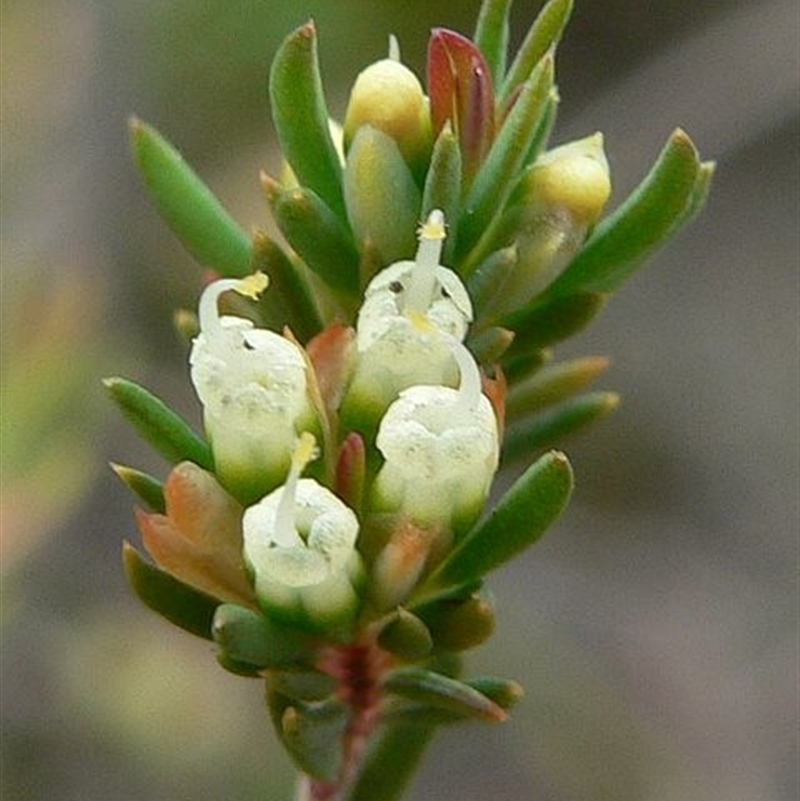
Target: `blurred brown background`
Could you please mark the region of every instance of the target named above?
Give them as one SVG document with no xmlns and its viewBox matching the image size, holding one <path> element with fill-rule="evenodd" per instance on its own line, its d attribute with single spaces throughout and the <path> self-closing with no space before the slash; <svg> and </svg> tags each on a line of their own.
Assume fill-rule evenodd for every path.
<svg viewBox="0 0 800 801">
<path fill-rule="evenodd" d="M 610 354 L 615 363 L 604 384 L 624 394 L 616 417 L 568 447 L 579 477 L 575 503 L 547 540 L 493 580 L 502 622 L 495 640 L 471 657 L 471 668 L 520 678 L 529 694 L 510 724 L 499 728 L 463 727 L 440 735 L 408 797 L 412 801 L 790 801 L 797 798 L 798 248 L 798 12 L 793 0 L 661 2 L 580 0 L 560 53 L 561 115 L 554 142 L 604 130 L 619 201 L 644 173 L 674 125 L 686 127 L 705 157 L 719 160 L 717 180 L 707 213 L 616 297 L 600 322 L 563 352 Z M 384 54 L 388 32 L 398 34 L 406 61 L 421 71 L 429 27 L 440 24 L 470 33 L 479 3 L 240 0 L 2 0 L 2 797 L 7 801 L 288 801 L 292 774 L 265 721 L 260 686 L 218 670 L 210 646 L 170 628 L 129 597 L 119 566 L 120 540 L 134 535 L 130 498 L 104 465 L 112 459 L 161 473 L 163 465 L 137 442 L 101 396 L 100 376 L 119 372 L 142 382 L 197 420 L 182 347 L 170 329 L 171 310 L 196 299 L 200 274 L 155 215 L 129 162 L 125 124 L 132 112 L 155 124 L 178 146 L 245 226 L 265 224 L 256 172 L 277 166 L 265 95 L 266 66 L 281 37 L 310 16 L 316 17 L 331 110 L 341 115 L 347 86 L 363 66 Z M 521 36 L 539 4 L 517 2 L 514 34 Z"/>
</svg>

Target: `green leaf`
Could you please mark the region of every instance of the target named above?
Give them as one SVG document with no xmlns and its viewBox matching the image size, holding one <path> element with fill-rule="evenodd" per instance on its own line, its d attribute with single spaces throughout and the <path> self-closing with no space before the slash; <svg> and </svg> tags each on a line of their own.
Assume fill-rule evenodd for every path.
<svg viewBox="0 0 800 801">
<path fill-rule="evenodd" d="M 394 140 L 385 133 L 368 125 L 363 125 L 358 130 L 349 149 L 344 176 L 344 191 L 348 218 L 357 242 L 370 244 L 379 254 L 382 263 L 389 264 L 404 258 L 412 257 L 416 249 L 416 229 L 419 221 L 421 197 L 411 172 Z"/>
<path fill-rule="evenodd" d="M 412 719 L 393 722 L 382 726 L 372 737 L 373 741 L 358 775 L 345 797 L 345 801 L 399 801 L 404 791 L 417 769 L 420 760 L 435 731 L 435 726 Z"/>
<path fill-rule="evenodd" d="M 195 635 L 212 640 L 212 623 L 215 611 L 220 602 L 216 599 L 186 585 L 147 561 L 129 542 L 124 541 L 122 554 L 125 575 L 131 587 L 142 602 L 149 608 L 158 613 L 174 624 Z"/>
<path fill-rule="evenodd" d="M 268 290 L 260 295 L 259 304 L 265 323 L 271 330 L 280 331 L 287 325 L 301 343 L 306 343 L 323 329 L 323 323 L 309 284 L 299 265 L 294 264 L 280 246 L 265 233 L 260 231 L 255 234 L 253 245 L 253 272 L 260 271 L 265 272 L 269 277 Z"/>
<path fill-rule="evenodd" d="M 679 129 L 673 133 L 648 175 L 626 200 L 611 214 L 598 224 L 576 257 L 545 293 L 550 297 L 568 295 L 579 291 L 612 292 L 629 277 L 648 255 L 676 231 L 691 212 L 697 200 L 706 192 L 711 173 L 707 170 L 701 171 L 695 147 L 686 133 Z"/>
<path fill-rule="evenodd" d="M 509 34 L 509 12 L 513 0 L 484 0 L 481 6 L 474 36 L 474 42 L 482 53 L 491 71 L 495 86 L 500 86 L 505 74 Z"/>
<path fill-rule="evenodd" d="M 470 336 L 467 342 L 468 347 L 480 364 L 485 365 L 495 365 L 499 363 L 502 357 L 513 341 L 514 333 L 510 330 L 499 327 L 492 327 L 481 330 L 474 336 Z"/>
<path fill-rule="evenodd" d="M 487 696 L 463 682 L 423 668 L 415 667 L 402 667 L 394 670 L 385 678 L 383 685 L 384 691 L 421 703 L 465 716 L 490 722 L 504 722 L 507 718 L 505 711 Z"/>
<path fill-rule="evenodd" d="M 148 506 L 149 510 L 160 513 L 165 513 L 165 502 L 162 482 L 146 473 L 127 466 L 111 463 L 111 468 L 124 484 Z"/>
<path fill-rule="evenodd" d="M 318 61 L 316 32 L 313 22 L 308 22 L 285 39 L 274 58 L 269 75 L 269 92 L 273 118 L 282 152 L 301 185 L 313 190 L 343 223 L 346 218 L 342 187 L 342 169 L 340 159 L 329 130 L 329 116 L 324 97 Z"/>
<path fill-rule="evenodd" d="M 572 469 L 565 455 L 557 450 L 544 455 L 529 468 L 500 500 L 490 514 L 467 535 L 432 574 L 420 591 L 421 597 L 439 593 L 442 589 L 467 583 L 497 568 L 536 542 L 566 507 L 573 487 Z"/>
<path fill-rule="evenodd" d="M 504 438 L 501 459 L 505 463 L 528 456 L 533 452 L 552 445 L 577 432 L 605 417 L 616 409 L 619 404 L 619 396 L 613 392 L 594 392 L 577 397 L 543 413 L 533 416 L 509 427 Z"/>
<path fill-rule="evenodd" d="M 261 669 L 286 669 L 295 668 L 312 658 L 308 646 L 296 633 L 272 622 L 259 612 L 231 603 L 225 603 L 218 607 L 214 616 L 212 628 L 213 638 L 227 656 L 235 662 L 242 663 Z"/>
<path fill-rule="evenodd" d="M 277 224 L 291 246 L 309 268 L 333 289 L 353 297 L 357 296 L 359 288 L 359 255 L 350 232 L 323 200 L 311 189 L 300 187 L 285 189 L 266 175 L 262 175 L 261 179 Z"/>
<path fill-rule="evenodd" d="M 210 447 L 198 434 L 162 401 L 145 389 L 131 381 L 118 377 L 105 378 L 103 382 L 111 398 L 141 436 L 173 464 L 183 461 L 190 461 L 207 470 L 213 470 L 213 459 Z"/>
<path fill-rule="evenodd" d="M 609 360 L 604 357 L 583 357 L 546 366 L 525 380 L 517 383 L 510 388 L 506 397 L 506 420 L 510 421 L 532 411 L 538 411 L 546 407 L 557 404 L 582 391 L 598 377 L 608 366 Z"/>
<path fill-rule="evenodd" d="M 536 133 L 540 121 L 548 106 L 548 100 L 553 83 L 553 59 L 546 55 L 534 69 L 499 131 L 483 163 L 477 173 L 468 194 L 459 224 L 458 253 L 464 255 L 474 246 L 507 197 L 523 164 Z"/>
<path fill-rule="evenodd" d="M 134 117 L 130 123 L 130 132 L 135 160 L 146 185 L 160 213 L 174 233 L 197 261 L 224 276 L 241 277 L 249 274 L 251 261 L 251 244 L 248 236 L 230 216 L 210 190 L 183 159 L 176 149 L 153 128 Z"/>
<path fill-rule="evenodd" d="M 377 636 L 378 645 L 384 650 L 400 657 L 406 661 L 417 661 L 427 656 L 433 648 L 433 641 L 430 632 L 424 622 L 407 610 L 400 608 L 384 622 Z"/>
<path fill-rule="evenodd" d="M 448 230 L 444 246 L 444 260 L 448 263 L 457 240 L 457 226 L 460 209 L 460 197 L 462 178 L 462 163 L 458 140 L 449 121 L 443 128 L 435 142 L 430 164 L 426 178 L 423 193 L 420 218 L 425 220 L 433 210 L 440 209 L 444 214 Z"/>
<path fill-rule="evenodd" d="M 412 721 L 423 722 L 433 725 L 451 725 L 469 720 L 473 717 L 451 709 L 446 709 L 419 702 L 402 701 L 389 706 L 384 714 L 384 719 L 393 723 L 401 721 Z M 467 680 L 463 683 L 476 690 L 494 702 L 506 712 L 519 702 L 524 695 L 523 689 L 517 682 L 500 678 L 487 676 Z"/>
<path fill-rule="evenodd" d="M 466 284 L 476 312 L 476 327 L 491 319 L 493 302 L 496 297 L 502 293 L 503 286 L 517 265 L 517 248 L 512 245 L 495 251 L 488 256 L 469 277 Z"/>
<path fill-rule="evenodd" d="M 527 79 L 534 67 L 548 51 L 558 43 L 569 20 L 573 6 L 573 0 L 551 0 L 542 9 L 535 20 L 512 63 L 498 93 L 498 102 L 502 104 L 507 101 L 522 83 Z"/>
<path fill-rule="evenodd" d="M 318 780 L 331 781 L 335 779 L 341 768 L 343 756 L 342 739 L 347 726 L 349 715 L 348 707 L 336 698 L 327 699 L 322 701 L 306 702 L 291 698 L 278 691 L 275 685 L 271 685 L 267 697 L 269 709 L 277 732 L 282 742 L 301 771 Z"/>
<path fill-rule="evenodd" d="M 441 599 L 415 609 L 417 613 L 429 629 L 437 648 L 457 652 L 478 646 L 490 637 L 495 627 L 495 614 L 493 605 L 489 599 L 476 594 L 465 599 Z"/>
<path fill-rule="evenodd" d="M 587 326 L 604 307 L 607 295 L 599 293 L 578 293 L 561 297 L 548 298 L 543 301 L 539 298 L 529 305 L 503 318 L 501 324 L 515 332 L 515 339 L 506 355 L 510 359 L 530 354 L 569 338 Z"/>
</svg>

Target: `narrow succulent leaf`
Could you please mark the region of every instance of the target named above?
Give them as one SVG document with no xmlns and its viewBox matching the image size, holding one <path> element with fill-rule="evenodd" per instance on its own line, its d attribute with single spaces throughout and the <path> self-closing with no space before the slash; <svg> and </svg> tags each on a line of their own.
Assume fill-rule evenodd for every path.
<svg viewBox="0 0 800 801">
<path fill-rule="evenodd" d="M 135 118 L 130 121 L 130 132 L 134 156 L 140 173 L 160 213 L 172 231 L 197 261 L 224 276 L 241 277 L 250 273 L 251 244 L 248 236 L 232 218 L 211 191 L 184 160 L 178 151 L 152 127 Z"/>
<path fill-rule="evenodd" d="M 524 696 L 524 690 L 518 682 L 512 680 L 491 676 L 482 676 L 469 679 L 465 682 L 474 689 L 486 696 L 503 709 L 507 711 L 521 701 Z"/>
<path fill-rule="evenodd" d="M 535 68 L 494 141 L 470 188 L 459 223 L 459 254 L 466 254 L 477 242 L 487 224 L 502 205 L 514 184 L 514 179 L 522 166 L 537 130 L 539 122 L 547 108 L 549 95 L 553 82 L 553 59 L 546 55 Z"/>
<path fill-rule="evenodd" d="M 697 179 L 690 198 L 679 224 L 682 226 L 686 225 L 696 218 L 704 209 L 710 190 L 711 184 L 716 168 L 716 163 L 712 161 L 701 162 L 698 172 Z"/>
<path fill-rule="evenodd" d="M 216 657 L 218 664 L 227 671 L 237 676 L 248 678 L 263 678 L 263 670 L 256 666 L 234 660 L 222 651 L 218 651 Z"/>
<path fill-rule="evenodd" d="M 262 613 L 234 604 L 226 603 L 217 607 L 213 620 L 212 629 L 213 639 L 221 648 L 224 654 L 231 660 L 261 669 L 292 669 L 310 659 L 308 648 L 297 635 L 291 631 L 268 620 Z"/>
<path fill-rule="evenodd" d="M 411 172 L 393 138 L 366 124 L 360 128 L 354 138 L 349 151 L 344 176 L 344 191 L 348 218 L 357 242 L 369 242 L 380 255 L 382 263 L 387 265 L 404 258 L 412 257 L 416 248 L 416 230 L 420 217 L 420 194 Z"/>
<path fill-rule="evenodd" d="M 299 769 L 317 781 L 332 781 L 339 773 L 343 759 L 342 740 L 348 721 L 348 707 L 336 698 L 315 702 L 304 702 L 291 699 L 272 688 L 268 693 L 268 705 L 279 737 Z"/>
<path fill-rule="evenodd" d="M 552 445 L 600 420 L 615 410 L 619 404 L 619 395 L 612 392 L 591 392 L 573 399 L 543 413 L 522 421 L 509 427 L 506 433 L 501 458 L 504 464 L 528 456 L 533 452 Z"/>
<path fill-rule="evenodd" d="M 523 162 L 526 166 L 534 163 L 538 157 L 546 151 L 548 143 L 556 122 L 560 98 L 557 88 L 553 86 L 549 91 L 544 110 L 537 123 L 537 127 L 525 158 Z"/>
<path fill-rule="evenodd" d="M 509 34 L 509 13 L 513 0 L 484 0 L 481 6 L 474 36 L 474 42 L 483 55 L 490 69 L 495 86 L 500 86 L 505 74 Z"/>
<path fill-rule="evenodd" d="M 129 584 L 139 598 L 147 607 L 161 615 L 174 624 L 193 634 L 211 640 L 214 613 L 220 601 L 184 584 L 150 563 L 128 542 L 124 540 L 122 552 L 124 571 Z"/>
<path fill-rule="evenodd" d="M 513 341 L 514 333 L 507 329 L 499 327 L 489 327 L 470 337 L 467 342 L 469 349 L 480 364 L 487 365 L 497 365 Z"/>
<path fill-rule="evenodd" d="M 384 691 L 415 701 L 477 719 L 493 722 L 504 722 L 507 718 L 505 711 L 488 697 L 463 682 L 423 668 L 413 667 L 402 667 L 391 672 L 383 682 Z"/>
<path fill-rule="evenodd" d="M 675 232 L 693 204 L 693 196 L 700 172 L 700 166 L 694 145 L 686 133 L 679 129 L 673 133 L 650 172 L 633 192 L 616 210 L 597 225 L 582 249 L 562 274 L 549 288 L 547 294 L 553 296 L 571 294 L 578 291 L 611 292 L 629 277 L 647 256 Z M 708 181 L 706 176 L 700 186 Z"/>
<path fill-rule="evenodd" d="M 534 67 L 546 53 L 557 45 L 569 20 L 573 6 L 573 0 L 551 0 L 541 10 L 525 38 L 512 63 L 498 92 L 498 101 L 503 104 L 523 82 L 527 79 Z"/>
<path fill-rule="evenodd" d="M 552 352 L 548 349 L 534 351 L 509 359 L 507 358 L 502 361 L 502 369 L 508 385 L 512 385 L 518 381 L 524 380 L 528 376 L 532 375 L 544 365 L 552 362 Z"/>
<path fill-rule="evenodd" d="M 444 245 L 443 260 L 449 263 L 457 237 L 457 223 L 460 212 L 460 198 L 462 179 L 462 161 L 459 145 L 450 123 L 446 123 L 435 143 L 423 191 L 420 219 L 426 219 L 434 209 L 442 210 L 448 229 Z"/>
<path fill-rule="evenodd" d="M 389 723 L 383 726 L 376 734 L 359 773 L 345 797 L 345 801 L 399 801 L 409 782 L 415 773 L 423 754 L 435 731 L 435 726 L 423 721 L 411 719 Z"/>
<path fill-rule="evenodd" d="M 422 591 L 423 595 L 439 589 L 463 584 L 497 568 L 536 542 L 566 507 L 573 487 L 573 473 L 567 457 L 562 452 L 552 451 L 537 459 L 500 500 L 488 517 L 481 521 L 451 553 L 430 577 Z"/>
<path fill-rule="evenodd" d="M 433 641 L 431 633 L 425 623 L 414 614 L 400 607 L 396 612 L 389 616 L 378 633 L 377 640 L 379 646 L 384 650 L 397 656 L 406 661 L 417 661 L 429 655 L 433 647 Z"/>
<path fill-rule="evenodd" d="M 263 173 L 261 180 L 277 224 L 290 245 L 310 269 L 333 289 L 353 296 L 357 295 L 359 286 L 359 256 L 350 233 L 320 196 L 310 189 L 303 187 L 284 188 Z"/>
<path fill-rule="evenodd" d="M 417 610 L 421 618 L 425 622 L 438 649 L 457 652 L 478 646 L 491 636 L 495 628 L 495 614 L 493 605 L 490 599 L 477 594 L 465 599 L 440 599 L 424 606 Z"/>
<path fill-rule="evenodd" d="M 172 465 L 184 461 L 190 461 L 207 470 L 213 470 L 213 457 L 208 443 L 192 430 L 190 426 L 162 401 L 147 390 L 133 382 L 119 377 L 104 379 L 104 384 L 113 401 L 142 437 L 164 456 Z"/>
<path fill-rule="evenodd" d="M 547 299 L 543 302 L 537 299 L 529 305 L 503 318 L 501 323 L 515 332 L 516 336 L 506 355 L 510 359 L 530 354 L 569 338 L 587 326 L 605 306 L 606 294 L 585 292 Z"/>
<path fill-rule="evenodd" d="M 513 271 L 517 263 L 517 249 L 514 245 L 494 251 L 470 274 L 466 284 L 476 312 L 476 326 L 490 318 L 492 301 L 498 293 L 502 293 L 502 287 Z"/>
<path fill-rule="evenodd" d="M 323 323 L 312 292 L 301 266 L 294 263 L 277 243 L 265 233 L 260 231 L 255 234 L 253 244 L 253 272 L 265 272 L 269 277 L 268 290 L 259 296 L 259 307 L 266 327 L 280 332 L 287 325 L 299 341 L 304 344 L 323 329 Z"/>
<path fill-rule="evenodd" d="M 488 150 L 494 135 L 494 91 L 489 67 L 475 44 L 465 37 L 447 29 L 437 28 L 432 31 L 428 51 L 427 80 L 434 136 L 438 135 L 449 120 L 459 141 L 463 162 L 463 178 L 468 183 Z"/>
<path fill-rule="evenodd" d="M 340 158 L 330 134 L 329 119 L 319 68 L 316 31 L 313 22 L 307 22 L 285 39 L 275 56 L 270 70 L 269 91 L 273 118 L 283 155 L 295 174 L 300 184 L 314 191 L 343 223 L 345 218 Z"/>
<path fill-rule="evenodd" d="M 538 371 L 526 380 L 513 385 L 506 396 L 506 419 L 511 422 L 525 414 L 555 405 L 584 390 L 608 367 L 609 361 L 606 357 L 584 357 L 549 365 Z"/>
<path fill-rule="evenodd" d="M 141 500 L 145 503 L 151 511 L 164 514 L 166 508 L 162 482 L 146 473 L 127 466 L 111 463 L 111 468 L 122 482 Z"/>
</svg>

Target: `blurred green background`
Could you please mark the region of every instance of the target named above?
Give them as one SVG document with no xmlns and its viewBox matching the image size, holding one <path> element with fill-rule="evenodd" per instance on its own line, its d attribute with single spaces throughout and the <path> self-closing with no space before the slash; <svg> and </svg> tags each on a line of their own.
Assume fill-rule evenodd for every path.
<svg viewBox="0 0 800 801">
<path fill-rule="evenodd" d="M 440 735 L 409 795 L 410 801 L 790 801 L 797 798 L 798 250 L 798 20 L 795 2 L 580 0 L 559 55 L 561 112 L 555 143 L 604 130 L 619 201 L 645 171 L 674 125 L 691 132 L 703 156 L 720 162 L 708 212 L 613 300 L 601 321 L 563 352 L 603 353 L 615 359 L 605 385 L 623 392 L 623 407 L 613 419 L 568 447 L 579 479 L 574 505 L 547 540 L 493 580 L 501 621 L 496 639 L 472 656 L 470 667 L 520 678 L 529 694 L 509 725 L 497 728 L 465 727 Z M 260 685 L 220 671 L 210 646 L 172 629 L 129 597 L 119 565 L 120 540 L 134 533 L 130 499 L 105 465 L 112 459 L 163 474 L 164 466 L 139 443 L 103 399 L 99 377 L 118 372 L 143 382 L 197 421 L 182 346 L 171 331 L 171 310 L 195 304 L 201 275 L 154 214 L 130 165 L 125 125 L 132 112 L 159 127 L 179 147 L 245 226 L 264 225 L 267 215 L 256 180 L 259 168 L 277 165 L 265 96 L 266 65 L 283 35 L 312 15 L 317 21 L 330 108 L 341 116 L 348 87 L 360 68 L 384 54 L 389 31 L 398 35 L 406 61 L 421 71 L 429 27 L 440 24 L 470 33 L 479 2 L 358 2 L 354 0 L 2 0 L 2 748 L 2 797 L 7 801 L 235 801 L 288 801 L 293 776 L 265 721 Z M 539 4 L 517 2 L 513 33 L 520 38 Z"/>
</svg>

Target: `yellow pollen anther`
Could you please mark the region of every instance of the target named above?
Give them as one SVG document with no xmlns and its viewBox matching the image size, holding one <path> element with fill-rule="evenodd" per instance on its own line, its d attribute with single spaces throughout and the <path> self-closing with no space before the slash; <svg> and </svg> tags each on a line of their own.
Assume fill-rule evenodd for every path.
<svg viewBox="0 0 800 801">
<path fill-rule="evenodd" d="M 310 461 L 314 460 L 318 456 L 315 437 L 309 432 L 303 432 L 300 436 L 294 451 L 292 458 L 291 470 L 299 475 Z"/>
<path fill-rule="evenodd" d="M 423 240 L 442 240 L 446 238 L 446 227 L 442 213 L 433 211 L 428 219 L 420 224 L 417 231 L 418 239 Z"/>
<path fill-rule="evenodd" d="M 269 283 L 269 277 L 263 272 L 259 271 L 241 279 L 233 288 L 236 292 L 246 297 L 256 300 L 261 293 L 266 289 Z"/>
</svg>

